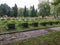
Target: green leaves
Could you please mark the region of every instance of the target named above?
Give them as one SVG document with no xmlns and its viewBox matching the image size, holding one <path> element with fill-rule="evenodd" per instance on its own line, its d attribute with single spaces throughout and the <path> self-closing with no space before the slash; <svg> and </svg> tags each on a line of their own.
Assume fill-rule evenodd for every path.
<svg viewBox="0 0 60 45">
<path fill-rule="evenodd" d="M 26 9 L 26 5 L 23 11 L 23 15 L 24 17 L 28 17 L 29 15 L 29 13 L 27 12 L 29 12 L 27 8 Z"/>
<path fill-rule="evenodd" d="M 51 4 L 56 6 L 57 5 L 60 3 L 60 0 L 53 0 L 53 2 Z"/>
<path fill-rule="evenodd" d="M 10 12 L 10 7 L 6 4 L 1 4 L 0 7 L 0 12 L 1 16 L 6 15 L 8 15 L 9 10 Z"/>
<path fill-rule="evenodd" d="M 37 15 L 37 9 L 36 11 L 33 4 L 33 8 L 32 6 L 31 9 L 30 17 L 36 17 Z"/>
<path fill-rule="evenodd" d="M 0 16 L 5 16 L 3 15 L 12 16 L 16 17 L 18 13 L 18 9 L 16 3 L 15 5 L 12 10 L 12 8 L 11 8 L 6 4 L 1 4 L 0 7 Z"/>
<path fill-rule="evenodd" d="M 13 12 L 14 17 L 17 17 L 18 11 L 17 5 L 15 3 L 15 5 L 12 10 L 13 10 L 14 14 Z"/>
<path fill-rule="evenodd" d="M 45 3 L 40 3 L 39 6 L 39 12 L 42 17 L 47 16 L 51 15 L 50 14 L 50 5 L 48 3 L 44 2 Z"/>
</svg>

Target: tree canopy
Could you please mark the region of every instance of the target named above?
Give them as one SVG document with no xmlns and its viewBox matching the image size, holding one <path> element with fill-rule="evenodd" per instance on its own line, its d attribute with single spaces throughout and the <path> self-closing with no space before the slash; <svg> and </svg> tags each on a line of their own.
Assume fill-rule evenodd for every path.
<svg viewBox="0 0 60 45">
<path fill-rule="evenodd" d="M 38 5 L 39 11 L 39 15 L 43 16 L 41 17 L 48 16 L 50 15 L 50 5 L 48 3 L 44 2 L 45 3 L 41 3 Z"/>
</svg>

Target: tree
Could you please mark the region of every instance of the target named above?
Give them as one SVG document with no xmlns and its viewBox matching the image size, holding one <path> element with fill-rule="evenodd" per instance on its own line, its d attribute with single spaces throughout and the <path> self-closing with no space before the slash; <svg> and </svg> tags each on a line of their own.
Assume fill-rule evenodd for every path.
<svg viewBox="0 0 60 45">
<path fill-rule="evenodd" d="M 29 15 L 28 10 L 26 7 L 26 5 L 23 12 L 23 16 L 26 17 L 30 16 Z"/>
<path fill-rule="evenodd" d="M 8 17 L 14 17 L 14 14 L 13 16 L 14 12 L 11 8 L 8 13 Z"/>
<path fill-rule="evenodd" d="M 0 5 L 0 16 L 3 16 L 3 11 Z"/>
<path fill-rule="evenodd" d="M 57 16 L 60 15 L 60 5 L 58 5 L 57 4 L 56 9 Z"/>
<path fill-rule="evenodd" d="M 38 16 L 37 13 L 38 13 L 37 10 L 36 8 L 35 13 L 36 18 Z"/>
<path fill-rule="evenodd" d="M 31 9 L 30 17 L 36 17 L 37 9 L 36 11 L 33 4 L 33 8 L 32 6 Z"/>
<path fill-rule="evenodd" d="M 58 17 L 58 12 L 56 10 L 57 6 L 60 2 L 60 0 L 52 0 L 54 1 L 50 4 L 54 5 L 54 16 L 55 18 Z"/>
<path fill-rule="evenodd" d="M 12 9 L 14 13 L 14 15 L 13 13 L 14 17 L 17 17 L 18 13 L 18 9 L 16 3 L 15 5 Z"/>
<path fill-rule="evenodd" d="M 50 5 L 46 2 L 42 2 L 44 3 L 40 3 L 38 6 L 39 10 L 39 14 L 43 17 L 45 16 L 49 16 L 50 14 Z"/>
<path fill-rule="evenodd" d="M 8 11 L 9 13 L 10 7 L 6 4 L 1 4 L 0 8 L 0 12 L 1 16 L 6 15 L 8 16 Z"/>
<path fill-rule="evenodd" d="M 18 10 L 18 16 L 23 16 L 23 10 L 25 9 L 21 8 L 19 9 Z"/>
<path fill-rule="evenodd" d="M 51 4 L 56 6 L 57 5 L 60 3 L 60 0 L 53 0 L 53 2 Z"/>
</svg>

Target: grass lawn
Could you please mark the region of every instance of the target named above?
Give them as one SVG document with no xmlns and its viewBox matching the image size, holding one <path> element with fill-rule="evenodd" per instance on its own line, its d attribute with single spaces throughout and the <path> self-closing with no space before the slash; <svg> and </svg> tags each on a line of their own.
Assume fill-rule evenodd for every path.
<svg viewBox="0 0 60 45">
<path fill-rule="evenodd" d="M 19 41 L 11 42 L 13 43 L 2 44 L 5 45 L 60 45 L 60 31 L 58 32 L 58 31 L 53 33 L 47 34 L 46 34 L 36 37 L 34 37 L 27 39 Z"/>
</svg>

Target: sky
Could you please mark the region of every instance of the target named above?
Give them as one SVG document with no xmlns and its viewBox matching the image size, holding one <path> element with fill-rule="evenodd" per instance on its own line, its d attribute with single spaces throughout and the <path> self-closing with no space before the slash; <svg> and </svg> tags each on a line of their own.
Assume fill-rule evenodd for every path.
<svg viewBox="0 0 60 45">
<path fill-rule="evenodd" d="M 16 3 L 19 8 L 24 8 L 25 5 L 28 9 L 29 7 L 34 5 L 36 9 L 37 7 L 38 9 L 38 2 L 39 4 L 38 0 L 0 0 L 0 4 L 4 4 L 5 3 L 9 5 L 11 7 L 13 7 Z"/>
<path fill-rule="evenodd" d="M 24 6 L 27 6 L 28 9 L 29 7 L 34 5 L 36 9 L 38 6 L 38 2 L 39 4 L 38 0 L 0 0 L 0 4 L 4 4 L 5 3 L 9 5 L 11 7 L 13 7 L 16 3 L 19 8 L 21 7 L 24 8 Z"/>
</svg>

